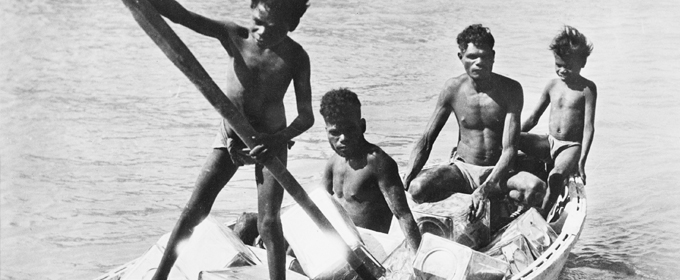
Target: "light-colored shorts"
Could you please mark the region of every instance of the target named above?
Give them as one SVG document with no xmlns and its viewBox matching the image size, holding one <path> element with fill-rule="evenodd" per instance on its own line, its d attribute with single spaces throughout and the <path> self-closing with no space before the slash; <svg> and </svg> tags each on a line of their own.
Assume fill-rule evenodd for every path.
<svg viewBox="0 0 680 280">
<path fill-rule="evenodd" d="M 478 188 L 487 178 L 491 173 L 494 167 L 495 166 L 480 166 L 472 164 L 467 163 L 460 157 L 454 152 L 450 160 L 450 163 L 455 165 L 462 173 L 471 189 L 474 190 Z"/>
<path fill-rule="evenodd" d="M 246 165 L 256 164 L 256 162 L 253 158 L 248 155 L 248 152 L 243 152 L 242 150 L 247 148 L 240 138 L 236 137 L 230 137 L 227 133 L 227 123 L 223 118 L 220 124 L 219 129 L 213 141 L 212 146 L 215 149 L 225 149 L 228 151 L 232 158 L 237 158 L 241 161 Z M 288 142 L 287 147 L 289 150 L 295 142 L 291 140 Z M 235 150 L 233 151 L 228 148 L 233 145 L 234 145 Z"/>
<path fill-rule="evenodd" d="M 214 139 L 212 146 L 215 149 L 226 149 L 230 154 L 232 158 L 237 158 L 246 165 L 249 165 L 257 163 L 245 152 L 242 153 L 238 152 L 234 155 L 234 151 L 228 149 L 231 145 L 235 145 L 235 146 L 239 151 L 248 147 L 238 137 L 234 138 L 227 135 L 227 123 L 223 118 L 220 124 L 219 129 Z M 237 163 L 236 163 L 238 165 L 242 165 Z"/>
<path fill-rule="evenodd" d="M 575 147 L 579 147 L 582 145 L 578 142 L 570 141 L 559 140 L 554 137 L 553 136 L 548 134 L 547 137 L 549 143 L 550 151 L 550 158 L 553 162 L 554 161 L 557 155 L 562 151 L 568 148 Z"/>
</svg>

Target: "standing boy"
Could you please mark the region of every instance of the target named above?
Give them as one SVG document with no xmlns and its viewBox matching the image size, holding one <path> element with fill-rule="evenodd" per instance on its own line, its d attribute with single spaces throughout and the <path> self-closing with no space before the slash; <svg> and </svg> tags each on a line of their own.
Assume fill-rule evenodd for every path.
<svg viewBox="0 0 680 280">
<path fill-rule="evenodd" d="M 312 126 L 314 120 L 311 102 L 310 71 L 309 57 L 300 45 L 288 37 L 288 33 L 296 28 L 308 5 L 306 0 L 251 0 L 253 26 L 243 27 L 229 20 L 219 21 L 207 18 L 189 11 L 173 0 L 151 0 L 152 5 L 164 16 L 199 33 L 219 40 L 228 56 L 227 83 L 225 94 L 240 110 L 259 135 L 253 138 L 258 144 L 251 152 L 245 151 L 245 145 L 223 119 L 212 152 L 209 156 L 197 180 L 195 189 L 173 230 L 161 261 L 153 279 L 166 279 L 177 257 L 177 243 L 190 237 L 194 227 L 208 215 L 217 195 L 242 164 L 252 163 L 252 158 L 262 161 L 273 156 L 286 163 L 288 142 Z M 285 279 L 285 250 L 279 212 L 283 194 L 283 189 L 268 170 L 258 163 L 255 168 L 258 195 L 258 228 L 267 249 L 270 279 Z M 292 80 L 295 90 L 298 115 L 287 127 L 283 98 Z"/>
<path fill-rule="evenodd" d="M 585 183 L 586 179 L 585 166 L 587 157 L 593 140 L 595 108 L 597 95 L 595 83 L 581 76 L 580 71 L 585 65 L 588 57 L 592 51 L 592 47 L 582 33 L 570 26 L 565 26 L 563 31 L 554 38 L 550 46 L 555 58 L 555 70 L 558 78 L 549 81 L 540 97 L 538 104 L 522 125 L 521 139 L 519 148 L 526 153 L 555 164 L 548 177 L 548 187 L 542 206 L 544 217 L 559 195 L 563 184 L 569 175 L 578 172 Z M 549 122 L 549 135 L 531 134 L 527 133 L 537 124 L 540 117 L 550 103 L 551 107 Z"/>
<path fill-rule="evenodd" d="M 379 147 L 365 140 L 364 135 L 366 128 L 366 122 L 361 116 L 361 105 L 355 93 L 345 88 L 328 91 L 322 98 L 320 112 L 324 118 L 329 142 L 335 153 L 328 161 L 323 174 L 322 183 L 332 195 L 347 211 L 353 221 L 357 226 L 385 233 L 389 230 L 393 213 L 398 220 L 411 250 L 415 253 L 420 243 L 421 236 L 407 203 L 404 189 L 398 173 L 398 167 L 395 161 Z"/>
<path fill-rule="evenodd" d="M 491 195 L 509 195 L 519 202 L 537 207 L 546 186 L 539 178 L 527 172 L 510 173 L 520 129 L 520 114 L 523 103 L 523 89 L 517 81 L 492 72 L 496 53 L 493 49 L 495 41 L 489 30 L 480 24 L 474 24 L 469 26 L 458 35 L 457 40 L 459 50 L 458 57 L 464 66 L 465 74 L 449 79 L 440 94 L 434 111 L 425 131 L 413 149 L 405 178 L 405 184 L 416 202 L 432 202 L 442 200 L 455 193 L 472 194 L 471 219 L 479 218 L 484 212 L 484 200 Z M 452 112 L 458 121 L 459 137 L 456 151 L 452 156 L 450 164 L 437 166 L 424 172 L 420 172 L 427 160 L 437 137 L 447 121 Z"/>
</svg>

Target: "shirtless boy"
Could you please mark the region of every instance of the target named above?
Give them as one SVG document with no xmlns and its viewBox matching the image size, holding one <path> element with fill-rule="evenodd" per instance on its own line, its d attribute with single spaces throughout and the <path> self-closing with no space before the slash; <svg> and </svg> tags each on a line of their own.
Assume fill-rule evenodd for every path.
<svg viewBox="0 0 680 280">
<path fill-rule="evenodd" d="M 398 167 L 395 161 L 379 147 L 365 140 L 364 135 L 366 128 L 366 122 L 361 116 L 361 105 L 355 93 L 347 89 L 343 88 L 327 92 L 322 98 L 320 111 L 325 121 L 328 138 L 330 144 L 335 153 L 328 161 L 323 174 L 323 184 L 336 200 L 346 209 L 353 221 L 357 226 L 385 233 L 389 230 L 393 213 L 397 219 L 405 236 L 409 247 L 414 254 L 420 244 L 421 236 L 419 230 L 406 201 L 406 195 L 398 171 Z"/>
<path fill-rule="evenodd" d="M 516 154 L 516 146 L 520 130 L 520 114 L 523 104 L 523 93 L 521 85 L 516 81 L 492 72 L 495 55 L 493 48 L 495 40 L 488 29 L 479 24 L 475 24 L 468 27 L 457 36 L 459 51 L 458 56 L 463 65 L 465 73 L 447 81 L 444 88 L 441 92 L 433 114 L 424 133 L 413 149 L 408 165 L 405 183 L 414 200 L 419 203 L 439 201 L 455 193 L 463 193 L 472 194 L 471 219 L 478 219 L 484 212 L 482 201 L 491 195 L 495 196 L 509 194 L 511 198 L 530 206 L 538 206 L 546 185 L 539 178 L 527 172 L 510 173 L 512 160 Z M 420 172 L 428 158 L 435 140 L 452 112 L 456 116 L 459 128 L 457 150 L 452 156 L 450 164 L 442 165 Z"/>
<path fill-rule="evenodd" d="M 564 30 L 555 37 L 550 46 L 555 58 L 555 70 L 558 77 L 548 82 L 536 106 L 523 123 L 519 149 L 528 154 L 545 160 L 554 164 L 554 168 L 550 172 L 548 178 L 548 187 L 542 206 L 543 213 L 545 216 L 559 195 L 564 181 L 572 174 L 579 173 L 585 184 L 586 177 L 585 166 L 587 157 L 593 140 L 594 130 L 594 120 L 597 91 L 594 83 L 580 75 L 580 71 L 584 67 L 592 49 L 585 36 L 573 27 L 565 26 Z M 549 120 L 549 135 L 542 135 L 526 133 L 534 127 L 549 104 L 551 105 Z"/>
<path fill-rule="evenodd" d="M 238 25 L 230 20 L 220 21 L 207 18 L 189 11 L 173 0 L 151 0 L 152 5 L 164 16 L 199 33 L 219 40 L 227 54 L 228 61 L 226 95 L 240 110 L 259 134 L 254 139 L 258 145 L 249 153 L 243 143 L 223 119 L 213 148 L 198 178 L 193 193 L 174 228 L 161 261 L 153 279 L 166 279 L 177 257 L 176 245 L 190 236 L 194 227 L 208 215 L 217 195 L 241 165 L 252 162 L 253 157 L 261 162 L 271 157 L 278 157 L 285 165 L 287 157 L 287 143 L 294 137 L 309 129 L 314 121 L 311 97 L 309 57 L 300 45 L 288 37 L 288 33 L 296 28 L 307 7 L 307 0 L 274 1 L 266 0 L 251 0 L 252 24 L 249 28 Z M 270 279 L 285 279 L 285 250 L 280 218 L 280 206 L 282 201 L 283 189 L 268 170 L 258 163 L 255 168 L 258 197 L 258 228 L 267 249 Z M 287 127 L 283 98 L 292 80 L 295 90 L 298 115 Z"/>
</svg>

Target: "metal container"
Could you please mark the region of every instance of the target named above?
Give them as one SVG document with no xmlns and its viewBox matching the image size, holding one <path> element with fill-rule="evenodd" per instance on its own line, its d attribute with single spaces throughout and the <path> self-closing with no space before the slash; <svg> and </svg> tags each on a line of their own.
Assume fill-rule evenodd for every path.
<svg viewBox="0 0 680 280">
<path fill-rule="evenodd" d="M 252 266 L 240 267 L 217 270 L 204 271 L 199 275 L 199 280 L 270 280 L 269 273 L 267 266 L 263 265 Z M 308 278 L 300 274 L 287 270 L 286 275 L 286 280 L 308 280 Z"/>
<path fill-rule="evenodd" d="M 513 239 L 520 235 L 525 237 L 532 254 L 534 258 L 538 258 L 552 243 L 558 236 L 536 209 L 531 208 L 499 231 L 491 243 L 487 248 L 500 243 L 506 244 Z"/>
<path fill-rule="evenodd" d="M 218 269 L 230 267 L 249 266 L 262 263 L 228 227 L 218 222 L 209 215 L 205 220 L 195 227 L 190 238 L 177 245 L 178 257 L 169 275 L 169 279 L 185 279 L 194 280 L 198 279 L 200 271 Z M 133 268 L 124 275 L 121 279 L 150 279 L 157 268 L 170 234 L 166 234 L 147 252 Z"/>
<path fill-rule="evenodd" d="M 471 200 L 471 195 L 459 193 L 457 193 L 444 200 L 430 203 L 424 203 L 416 205 L 412 208 L 412 212 L 422 234 L 430 233 L 459 243 L 474 249 L 487 245 L 490 239 L 490 204 L 488 200 L 485 200 L 485 211 L 480 219 L 471 223 L 469 220 Z"/>
<path fill-rule="evenodd" d="M 307 193 L 342 237 L 341 241 L 323 232 L 304 211 L 299 205 L 295 204 L 283 210 L 281 217 L 284 235 L 307 276 L 311 279 L 352 279 L 358 277 L 353 269 L 349 266 L 342 242 L 346 243 L 361 259 L 365 267 L 374 274 L 375 278 L 381 277 L 384 270 L 381 265 L 366 249 L 356 227 L 343 207 L 332 198 L 324 188 L 317 188 Z"/>
<path fill-rule="evenodd" d="M 424 233 L 421 244 L 417 252 L 413 265 L 415 276 L 419 279 L 454 280 L 491 279 L 496 279 L 500 280 L 504 278 L 508 270 L 508 263 L 504 262 L 473 250 L 470 248 L 450 240 L 427 233 Z"/>
<path fill-rule="evenodd" d="M 522 235 L 518 235 L 502 243 L 490 244 L 491 247 L 482 251 L 484 253 L 490 256 L 504 261 L 508 263 L 510 268 L 510 275 L 513 275 L 521 271 L 530 265 L 535 259 L 531 251 L 531 249 L 526 238 Z"/>
</svg>

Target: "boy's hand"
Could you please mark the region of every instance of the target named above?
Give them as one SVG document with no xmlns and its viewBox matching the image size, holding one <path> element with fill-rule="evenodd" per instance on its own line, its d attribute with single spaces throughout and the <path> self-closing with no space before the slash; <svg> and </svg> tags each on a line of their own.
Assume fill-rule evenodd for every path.
<svg viewBox="0 0 680 280">
<path fill-rule="evenodd" d="M 266 161 L 272 156 L 272 152 L 280 148 L 282 148 L 287 144 L 286 140 L 274 134 L 263 134 L 265 133 L 253 136 L 253 140 L 258 144 L 250 151 L 249 156 L 261 163 Z"/>
<path fill-rule="evenodd" d="M 584 185 L 586 185 L 586 181 L 585 164 L 583 163 L 579 163 L 579 174 L 582 179 Z"/>
<path fill-rule="evenodd" d="M 227 147 L 232 161 L 235 165 L 239 166 L 243 166 L 247 164 L 254 164 L 255 162 L 249 157 L 250 151 L 240 140 L 234 140 L 229 137 Z"/>
</svg>

